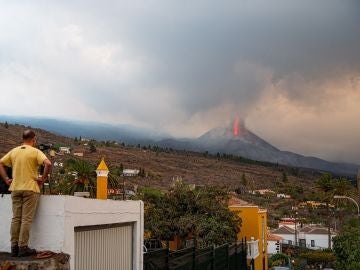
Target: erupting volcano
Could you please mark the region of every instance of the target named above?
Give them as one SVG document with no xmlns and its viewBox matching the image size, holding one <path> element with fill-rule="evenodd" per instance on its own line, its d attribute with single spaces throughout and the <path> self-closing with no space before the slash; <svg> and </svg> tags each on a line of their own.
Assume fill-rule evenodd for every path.
<svg viewBox="0 0 360 270">
<path fill-rule="evenodd" d="M 239 136 L 240 130 L 240 123 L 239 118 L 237 118 L 234 120 L 233 127 L 233 133 L 234 137 L 235 137 Z"/>
</svg>

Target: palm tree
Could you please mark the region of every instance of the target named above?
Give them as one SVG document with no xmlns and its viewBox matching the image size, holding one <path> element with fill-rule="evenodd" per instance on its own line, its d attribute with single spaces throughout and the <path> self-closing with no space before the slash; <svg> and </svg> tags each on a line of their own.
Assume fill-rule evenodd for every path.
<svg viewBox="0 0 360 270">
<path fill-rule="evenodd" d="M 333 201 L 334 195 L 347 195 L 351 189 L 351 186 L 348 180 L 344 178 L 337 179 L 333 177 L 330 173 L 326 173 L 325 175 L 324 173 L 316 183 L 318 188 L 322 191 L 321 196 L 321 200 L 325 202 L 326 204 L 326 216 L 330 217 L 330 203 Z M 328 217 L 327 221 L 328 229 L 328 247 L 331 248 L 331 236 L 330 225 L 331 221 Z"/>
<path fill-rule="evenodd" d="M 96 180 L 95 166 L 91 164 L 86 161 L 78 159 L 69 159 L 67 163 L 68 170 L 74 174 L 69 174 L 65 176 L 65 178 L 59 185 L 59 189 L 60 193 L 65 194 L 72 195 L 76 192 L 89 192 L 91 197 L 95 197 L 96 191 L 96 183 L 95 178 Z"/>
</svg>

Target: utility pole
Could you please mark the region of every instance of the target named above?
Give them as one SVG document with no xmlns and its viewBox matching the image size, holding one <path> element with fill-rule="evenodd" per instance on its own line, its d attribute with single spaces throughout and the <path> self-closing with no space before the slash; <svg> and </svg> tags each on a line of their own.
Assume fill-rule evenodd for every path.
<svg viewBox="0 0 360 270">
<path fill-rule="evenodd" d="M 297 246 L 297 241 L 298 243 L 297 236 L 297 216 L 298 212 L 296 210 L 295 215 L 295 220 L 294 218 L 295 224 L 295 246 Z"/>
</svg>

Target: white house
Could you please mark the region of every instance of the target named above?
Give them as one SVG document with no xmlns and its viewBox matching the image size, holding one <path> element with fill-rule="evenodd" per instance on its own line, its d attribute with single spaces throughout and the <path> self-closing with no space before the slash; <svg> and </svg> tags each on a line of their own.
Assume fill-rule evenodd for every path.
<svg viewBox="0 0 360 270">
<path fill-rule="evenodd" d="M 290 199 L 291 197 L 291 196 L 287 194 L 279 193 L 278 195 L 277 193 L 277 198 L 281 198 Z"/>
<path fill-rule="evenodd" d="M 136 176 L 138 175 L 140 171 L 137 169 L 124 169 L 122 174 L 124 175 L 122 176 Z"/>
<path fill-rule="evenodd" d="M 142 201 L 121 201 L 89 199 L 71 196 L 47 196 L 41 195 L 39 205 L 30 234 L 30 246 L 39 250 L 50 250 L 54 252 L 63 252 L 70 255 L 70 269 L 82 270 L 115 269 L 126 270 L 130 269 L 143 270 L 143 258 L 144 210 Z M 0 199 L 0 218 L 1 222 L 0 231 L 0 252 L 10 252 L 10 238 L 11 210 L 11 195 L 6 195 Z"/>
<path fill-rule="evenodd" d="M 59 152 L 65 154 L 70 154 L 71 152 L 70 151 L 70 147 L 59 147 Z"/>
<path fill-rule="evenodd" d="M 290 244 L 295 244 L 295 232 L 296 234 L 296 241 L 298 245 L 312 249 L 321 249 L 328 248 L 328 228 L 316 225 L 310 225 L 302 227 L 296 226 L 296 230 L 287 226 L 282 226 L 270 232 L 273 234 L 279 236 L 283 238 L 283 243 Z M 333 239 L 337 234 L 331 230 L 330 235 L 331 239 Z M 332 240 L 331 241 L 331 248 L 332 246 Z"/>
<path fill-rule="evenodd" d="M 287 226 L 282 226 L 277 229 L 271 231 L 271 234 L 282 237 L 283 238 L 282 242 L 288 244 L 294 244 L 295 242 L 295 231 L 294 229 Z"/>
<path fill-rule="evenodd" d="M 273 233 L 268 232 L 267 238 L 268 246 L 267 250 L 269 255 L 271 256 L 271 255 L 279 253 L 282 253 L 282 248 L 281 244 L 284 239 L 280 236 L 272 234 Z"/>
<path fill-rule="evenodd" d="M 255 190 L 249 191 L 249 193 L 254 195 L 258 194 L 262 195 L 271 194 L 275 194 L 275 192 L 269 189 L 258 189 L 260 190 Z"/>
</svg>

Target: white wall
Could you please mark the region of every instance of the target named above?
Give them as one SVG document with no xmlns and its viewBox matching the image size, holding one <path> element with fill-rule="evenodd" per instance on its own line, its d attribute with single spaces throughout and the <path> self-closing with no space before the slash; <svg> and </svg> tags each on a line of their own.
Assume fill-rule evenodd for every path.
<svg viewBox="0 0 360 270">
<path fill-rule="evenodd" d="M 271 255 L 283 252 L 281 250 L 281 244 L 277 241 L 268 240 L 268 246 L 267 251 L 269 255 Z M 275 249 L 278 247 L 279 247 L 279 250 Z M 279 243 L 279 245 L 275 245 L 278 243 Z"/>
<path fill-rule="evenodd" d="M 314 249 L 324 248 L 328 248 L 328 235 L 326 234 L 313 234 L 299 233 L 297 236 L 298 240 L 297 238 L 298 244 L 300 239 L 306 239 L 306 245 L 308 248 L 312 248 L 311 245 L 311 240 L 315 240 L 315 245 Z M 289 240 L 291 240 L 293 245 L 294 243 L 295 245 L 295 235 L 293 234 L 275 234 L 279 236 L 280 236 L 284 239 L 282 242 L 287 244 Z M 332 235 L 332 238 L 336 236 Z"/>
<path fill-rule="evenodd" d="M 75 245 L 74 228 L 80 226 L 84 226 L 132 222 L 134 225 L 134 233 L 133 237 L 134 241 L 133 251 L 134 257 L 134 269 L 142 269 L 143 265 L 143 259 L 142 252 L 144 227 L 143 220 L 143 201 L 123 201 L 101 200 L 81 198 L 70 196 L 46 196 L 42 195 L 40 201 L 31 232 L 30 246 L 40 250 L 51 250 L 55 252 L 64 252 L 71 255 L 71 269 L 74 269 L 74 259 Z M 10 235 L 9 235 L 12 212 L 11 207 L 11 199 L 10 195 L 6 195 L 0 199 L 0 218 L 1 222 L 0 231 L 0 251 L 10 251 Z"/>
<path fill-rule="evenodd" d="M 295 244 L 295 235 L 293 234 L 274 234 L 280 236 L 283 238 L 283 242 L 286 243 L 288 243 L 289 240 L 292 241 L 292 244 Z"/>
<path fill-rule="evenodd" d="M 328 248 L 328 235 L 324 234 L 306 234 L 305 237 L 306 241 L 306 245 L 310 248 L 311 248 L 311 240 L 314 240 L 315 242 L 315 248 L 320 248 L 318 247 L 324 248 Z M 332 239 L 334 236 L 335 235 L 332 235 Z M 332 243 L 331 241 L 331 245 L 332 247 Z"/>
</svg>

